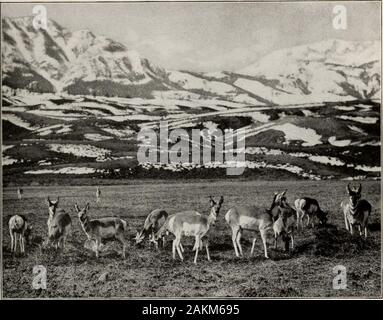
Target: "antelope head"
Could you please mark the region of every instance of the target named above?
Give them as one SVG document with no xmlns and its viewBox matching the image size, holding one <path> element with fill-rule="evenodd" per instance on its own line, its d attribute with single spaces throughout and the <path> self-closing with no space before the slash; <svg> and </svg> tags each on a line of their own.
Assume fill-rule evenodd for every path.
<svg viewBox="0 0 383 320">
<path fill-rule="evenodd" d="M 56 201 L 51 201 L 48 195 L 47 199 L 49 214 L 50 217 L 53 217 L 55 215 L 56 211 L 59 202 L 59 198 L 58 196 Z"/>
<path fill-rule="evenodd" d="M 82 209 L 80 209 L 77 203 L 75 205 L 75 209 L 77 213 L 80 220 L 81 221 L 85 220 L 84 219 L 87 215 L 87 211 L 89 211 L 90 206 L 88 202 L 85 207 Z"/>
<path fill-rule="evenodd" d="M 319 213 L 318 211 L 317 217 L 319 221 L 320 224 L 322 225 L 326 225 L 328 220 L 328 215 L 329 213 L 324 211 L 320 211 Z"/>
<path fill-rule="evenodd" d="M 362 188 L 361 183 L 358 188 L 351 188 L 349 183 L 348 185 L 347 185 L 347 191 L 349 196 L 350 204 L 351 202 L 352 206 L 356 206 L 356 205 L 361 197 L 361 192 Z"/>
<path fill-rule="evenodd" d="M 287 189 L 282 192 L 276 194 L 275 200 L 274 200 L 276 204 L 280 205 L 282 202 L 286 201 L 286 195 L 285 197 L 287 190 Z"/>
<path fill-rule="evenodd" d="M 223 202 L 224 200 L 223 196 L 221 196 L 219 201 L 218 203 L 211 197 L 213 196 L 209 196 L 209 201 L 211 209 L 209 216 L 209 220 L 212 225 L 214 225 L 217 218 Z"/>
</svg>

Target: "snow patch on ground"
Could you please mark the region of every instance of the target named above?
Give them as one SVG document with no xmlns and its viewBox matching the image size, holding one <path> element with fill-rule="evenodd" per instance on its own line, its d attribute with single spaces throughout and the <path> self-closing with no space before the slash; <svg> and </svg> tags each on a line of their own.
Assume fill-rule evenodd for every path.
<svg viewBox="0 0 383 320">
<path fill-rule="evenodd" d="M 308 157 L 309 160 L 327 165 L 328 164 L 332 166 L 343 166 L 346 164 L 342 161 L 334 157 L 324 156 L 315 156 L 313 155 Z"/>
<path fill-rule="evenodd" d="M 350 125 L 348 125 L 348 128 L 356 132 L 360 133 L 364 135 L 368 135 L 365 131 L 360 128 L 356 126 Z"/>
<path fill-rule="evenodd" d="M 317 134 L 316 131 L 310 128 L 302 128 L 290 123 L 286 123 L 281 125 L 276 125 L 271 128 L 268 129 L 272 129 L 277 130 L 284 132 L 287 143 L 288 143 L 293 140 L 303 140 L 302 146 L 314 146 L 318 144 L 322 144 L 321 140 L 321 135 Z"/>
<path fill-rule="evenodd" d="M 331 145 L 339 147 L 344 147 L 350 145 L 351 141 L 352 140 L 346 139 L 348 140 L 337 140 L 335 136 L 330 136 L 328 140 Z"/>
<path fill-rule="evenodd" d="M 98 133 L 86 133 L 88 134 L 84 134 L 84 136 L 87 140 L 96 141 L 102 141 L 111 139 L 113 138 L 109 136 L 105 136 Z"/>
<path fill-rule="evenodd" d="M 255 111 L 257 112 L 242 113 L 237 115 L 240 116 L 247 116 L 252 117 L 253 120 L 256 121 L 264 123 L 266 123 L 270 121 L 270 116 L 261 112 Z M 234 113 L 233 115 L 235 115 Z"/>
<path fill-rule="evenodd" d="M 355 166 L 356 171 L 357 170 L 360 170 L 368 172 L 381 172 L 381 167 L 376 166 L 374 167 L 363 165 L 359 165 Z"/>
<path fill-rule="evenodd" d="M 71 127 L 73 126 L 71 125 L 62 124 L 58 124 L 56 125 L 48 126 L 34 131 L 39 135 L 44 136 L 55 133 L 56 134 L 63 134 L 68 133 L 72 131 Z"/>
<path fill-rule="evenodd" d="M 352 116 L 348 116 L 342 115 L 337 117 L 344 120 L 348 120 L 362 123 L 369 124 L 375 124 L 378 120 L 378 118 L 376 117 L 368 117 Z"/>
<path fill-rule="evenodd" d="M 26 174 L 92 174 L 96 172 L 96 168 L 82 167 L 64 167 L 66 168 L 54 169 L 46 169 L 34 170 L 23 172 Z"/>
<path fill-rule="evenodd" d="M 135 134 L 135 131 L 132 130 L 128 128 L 124 129 L 105 128 L 104 128 L 101 128 L 102 130 L 119 138 L 125 138 L 130 137 Z"/>
<path fill-rule="evenodd" d="M 355 107 L 351 106 L 337 106 L 334 108 L 339 110 L 346 111 L 351 111 L 355 110 Z"/>
<path fill-rule="evenodd" d="M 36 130 L 40 128 L 39 126 L 34 126 L 25 120 L 18 116 L 14 114 L 7 113 L 3 113 L 2 115 L 2 119 L 10 122 L 17 126 L 24 128 L 28 130 Z"/>
<path fill-rule="evenodd" d="M 108 154 L 109 156 L 110 152 L 110 151 L 106 149 L 96 147 L 91 145 L 79 144 L 48 144 L 49 149 L 55 152 L 62 153 L 71 154 L 78 157 L 85 157 L 96 158 L 96 161 L 105 161 Z"/>
</svg>

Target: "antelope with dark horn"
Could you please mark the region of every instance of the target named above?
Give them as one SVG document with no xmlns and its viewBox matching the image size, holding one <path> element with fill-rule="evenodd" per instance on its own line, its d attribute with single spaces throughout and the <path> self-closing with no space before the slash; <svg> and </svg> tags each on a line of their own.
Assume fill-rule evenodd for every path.
<svg viewBox="0 0 383 320">
<path fill-rule="evenodd" d="M 358 226 L 360 235 L 363 236 L 363 231 L 366 239 L 368 234 L 367 228 L 368 224 L 368 220 L 372 210 L 371 204 L 365 199 L 361 199 L 361 195 L 362 185 L 360 184 L 358 188 L 353 187 L 352 189 L 348 183 L 347 187 L 348 199 L 342 201 L 341 205 L 344 215 L 345 226 L 348 231 L 353 235 L 354 231 L 354 227 Z"/>
</svg>

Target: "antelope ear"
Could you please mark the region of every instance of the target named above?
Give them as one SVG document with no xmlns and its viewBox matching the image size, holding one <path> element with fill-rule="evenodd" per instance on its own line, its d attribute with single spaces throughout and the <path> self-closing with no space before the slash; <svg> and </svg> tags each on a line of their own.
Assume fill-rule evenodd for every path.
<svg viewBox="0 0 383 320">
<path fill-rule="evenodd" d="M 212 197 L 211 194 L 209 197 L 210 201 L 209 199 L 210 205 L 212 208 L 216 203 Z"/>
<path fill-rule="evenodd" d="M 76 204 L 74 206 L 77 213 L 81 212 L 80 211 L 78 206 L 76 202 Z"/>
<path fill-rule="evenodd" d="M 349 195 L 350 193 L 351 195 L 352 191 L 350 187 L 350 184 L 351 183 L 347 184 L 347 185 L 346 189 Z"/>
<path fill-rule="evenodd" d="M 48 196 L 46 200 L 47 200 L 48 205 L 51 205 L 51 202 L 49 196 Z"/>
<path fill-rule="evenodd" d="M 219 204 L 220 207 L 224 201 L 224 200 L 223 196 L 221 196 L 218 204 Z"/>
<path fill-rule="evenodd" d="M 58 205 L 59 203 L 59 197 L 57 197 L 57 202 L 56 200 L 55 205 Z"/>
<path fill-rule="evenodd" d="M 89 201 L 86 205 L 85 209 L 86 209 L 87 212 L 90 208 L 90 206 Z"/>
<path fill-rule="evenodd" d="M 286 188 L 282 193 L 281 195 L 284 196 L 286 194 L 287 190 Z"/>
<path fill-rule="evenodd" d="M 360 184 L 356 192 L 359 194 L 360 194 L 362 189 L 362 185 Z"/>
</svg>

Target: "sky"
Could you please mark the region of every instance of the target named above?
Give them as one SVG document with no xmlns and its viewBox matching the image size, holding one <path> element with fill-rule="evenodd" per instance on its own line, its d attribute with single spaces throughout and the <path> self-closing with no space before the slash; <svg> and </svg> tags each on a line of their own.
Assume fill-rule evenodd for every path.
<svg viewBox="0 0 383 320">
<path fill-rule="evenodd" d="M 146 57 L 154 63 L 170 70 L 188 70 L 209 72 L 221 70 L 234 71 L 251 64 L 264 55 L 274 50 L 328 39 L 361 40 L 380 40 L 380 4 L 376 2 L 314 2 L 272 3 L 268 2 L 248 3 L 240 2 L 222 3 L 149 3 L 88 3 L 44 4 L 47 10 L 48 17 L 71 31 L 88 29 L 97 35 L 103 35 L 120 42 L 130 48 L 138 51 L 142 57 Z M 2 3 L 2 16 L 9 17 L 32 15 L 32 7 L 38 4 L 6 4 Z M 335 16 L 333 12 L 334 6 L 341 4 L 346 7 L 347 21 L 347 30 L 335 30 L 332 22 Z"/>
</svg>

